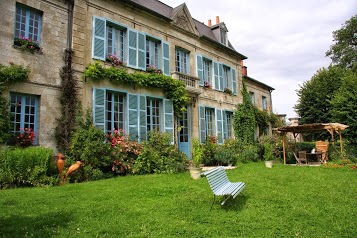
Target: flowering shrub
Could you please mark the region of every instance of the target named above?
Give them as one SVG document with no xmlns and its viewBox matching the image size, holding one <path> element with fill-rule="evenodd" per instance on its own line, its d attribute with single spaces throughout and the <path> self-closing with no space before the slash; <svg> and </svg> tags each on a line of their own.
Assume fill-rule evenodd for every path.
<svg viewBox="0 0 357 238">
<path fill-rule="evenodd" d="M 333 162 L 329 162 L 324 164 L 324 168 L 329 168 L 342 169 L 353 170 L 357 170 L 357 164 L 347 159 L 341 159 L 343 160 L 338 160 Z"/>
<path fill-rule="evenodd" d="M 162 74 L 163 73 L 161 69 L 159 69 L 152 65 L 148 65 L 146 69 L 147 72 L 152 73 Z"/>
<path fill-rule="evenodd" d="M 16 136 L 16 144 L 22 146 L 30 146 L 34 144 L 35 142 L 35 133 L 32 128 L 26 128 L 24 129 L 20 129 L 20 133 Z"/>
<path fill-rule="evenodd" d="M 19 38 L 20 37 L 15 37 L 14 41 L 14 45 L 25 51 L 26 50 L 32 53 L 34 53 L 36 51 L 40 51 L 40 47 L 39 46 L 38 41 L 32 41 L 31 39 L 24 37 L 26 36 L 22 36 Z"/>
<path fill-rule="evenodd" d="M 109 133 L 107 135 L 107 141 L 111 144 L 114 149 L 112 153 L 113 160 L 112 171 L 120 174 L 124 174 L 132 173 L 132 169 L 135 161 L 141 153 L 143 148 L 138 142 L 130 140 L 128 135 L 124 133 L 124 130 L 120 129 L 118 130 L 114 130 L 113 134 Z"/>
<path fill-rule="evenodd" d="M 106 60 L 110 62 L 111 62 L 112 66 L 119 66 L 124 64 L 122 63 L 124 62 L 120 61 L 119 57 L 113 54 L 108 54 L 108 56 Z"/>
<path fill-rule="evenodd" d="M 212 88 L 212 86 L 208 81 L 204 81 L 204 83 L 203 87 L 206 88 Z"/>
</svg>

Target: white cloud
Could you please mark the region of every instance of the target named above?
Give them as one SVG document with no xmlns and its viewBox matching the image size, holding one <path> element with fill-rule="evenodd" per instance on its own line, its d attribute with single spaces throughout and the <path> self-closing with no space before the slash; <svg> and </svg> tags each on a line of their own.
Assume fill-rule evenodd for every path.
<svg viewBox="0 0 357 238">
<path fill-rule="evenodd" d="M 333 43 L 332 32 L 341 28 L 342 24 L 356 14 L 357 1 L 353 0 L 302 0 L 298 1 L 294 0 L 239 0 L 223 0 L 219 1 L 208 0 L 204 1 L 190 0 L 160 0 L 170 6 L 175 7 L 185 2 L 193 18 L 205 23 L 210 19 L 215 23 L 215 17 L 219 16 L 221 21 L 225 22 L 229 32 L 229 38 L 236 50 L 249 58 L 244 62 L 248 69 L 248 75 L 276 89 L 272 93 L 274 112 L 287 114 L 288 118 L 297 116 L 293 109 L 298 99 L 296 91 L 304 81 L 310 80 L 317 70 L 330 64 L 330 59 L 325 57 L 325 53 Z"/>
</svg>

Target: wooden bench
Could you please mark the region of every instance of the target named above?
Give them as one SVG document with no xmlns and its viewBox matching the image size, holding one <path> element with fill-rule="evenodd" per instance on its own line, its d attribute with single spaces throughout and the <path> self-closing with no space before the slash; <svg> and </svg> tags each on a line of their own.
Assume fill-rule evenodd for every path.
<svg viewBox="0 0 357 238">
<path fill-rule="evenodd" d="M 227 200 L 231 197 L 233 198 L 233 199 L 237 197 L 240 192 L 242 192 L 245 187 L 245 183 L 241 182 L 230 182 L 228 178 L 225 170 L 224 167 L 220 166 L 215 168 L 214 168 L 205 172 L 201 173 L 201 176 L 205 176 L 206 177 L 214 195 L 214 199 L 211 208 L 212 210 L 212 207 L 215 202 L 215 197 L 218 196 L 224 196 L 225 198 L 221 205 L 224 205 Z"/>
</svg>

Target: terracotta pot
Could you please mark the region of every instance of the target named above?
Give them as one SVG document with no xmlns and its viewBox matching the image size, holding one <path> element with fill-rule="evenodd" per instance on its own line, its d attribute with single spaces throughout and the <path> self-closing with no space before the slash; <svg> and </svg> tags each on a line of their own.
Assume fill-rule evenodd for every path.
<svg viewBox="0 0 357 238">
<path fill-rule="evenodd" d="M 61 177 L 62 172 L 63 172 L 65 164 L 64 155 L 60 153 L 59 155 L 58 153 L 58 158 L 56 163 L 58 172 L 58 173 Z"/>
<path fill-rule="evenodd" d="M 81 161 L 77 161 L 76 163 L 71 165 L 68 169 L 67 173 L 66 174 L 66 178 L 73 172 L 80 168 L 80 167 L 82 163 Z"/>
</svg>

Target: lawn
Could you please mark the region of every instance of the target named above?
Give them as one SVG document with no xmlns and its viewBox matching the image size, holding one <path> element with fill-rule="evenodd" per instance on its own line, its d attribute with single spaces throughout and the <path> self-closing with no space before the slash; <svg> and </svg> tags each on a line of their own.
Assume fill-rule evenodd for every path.
<svg viewBox="0 0 357 238">
<path fill-rule="evenodd" d="M 98 181 L 47 188 L 28 188 L 0 190 L 0 237 L 357 237 L 357 172 L 351 170 L 316 167 L 298 167 L 278 164 L 272 169 L 265 168 L 263 163 L 249 163 L 227 172 L 231 181 L 244 181 L 246 185 L 245 191 L 237 197 L 232 205 L 221 207 L 218 202 L 209 210 L 214 197 L 205 178 L 197 180 L 191 179 L 189 173 L 170 175 L 153 175 L 121 177 Z"/>
</svg>

